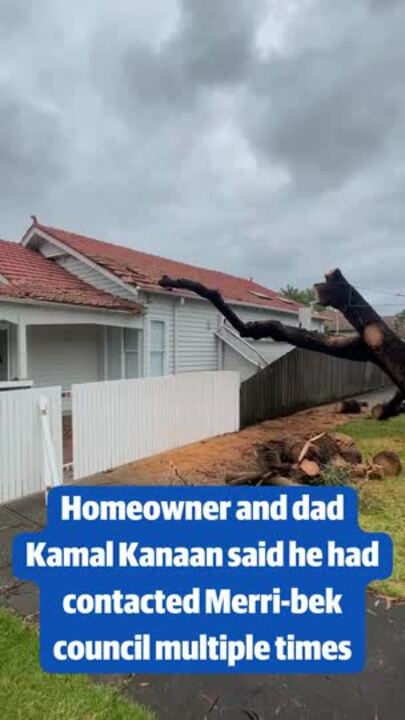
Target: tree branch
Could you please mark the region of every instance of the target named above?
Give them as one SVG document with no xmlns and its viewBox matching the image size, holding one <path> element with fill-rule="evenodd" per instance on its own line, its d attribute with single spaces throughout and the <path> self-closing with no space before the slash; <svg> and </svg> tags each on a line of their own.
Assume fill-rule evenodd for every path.
<svg viewBox="0 0 405 720">
<path fill-rule="evenodd" d="M 219 291 L 208 288 L 200 283 L 185 279 L 172 279 L 165 275 L 159 282 L 160 286 L 169 289 L 178 289 L 190 291 L 211 302 L 217 309 L 239 333 L 243 337 L 248 337 L 257 340 L 263 338 L 271 338 L 276 341 L 285 342 L 297 347 L 344 359 L 364 362 L 371 361 L 375 362 L 375 356 L 359 336 L 346 338 L 325 335 L 315 331 L 310 331 L 290 326 L 284 325 L 278 321 L 267 321 L 243 322 L 225 301 Z"/>
</svg>

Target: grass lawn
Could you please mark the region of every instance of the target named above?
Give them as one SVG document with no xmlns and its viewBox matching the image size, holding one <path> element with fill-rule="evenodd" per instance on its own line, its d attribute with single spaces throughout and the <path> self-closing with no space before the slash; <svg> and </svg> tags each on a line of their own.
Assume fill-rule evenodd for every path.
<svg viewBox="0 0 405 720">
<path fill-rule="evenodd" d="M 0 610 L 0 716 L 6 720 L 93 720 L 153 720 L 153 716 L 144 709 L 131 703 L 121 696 L 116 688 L 96 685 L 85 676 L 79 675 L 53 675 L 43 672 L 40 668 L 38 660 L 38 637 L 36 631 L 26 626 L 20 618 L 5 610 Z"/>
<path fill-rule="evenodd" d="M 373 587 L 382 593 L 399 598 L 405 597 L 405 414 L 384 422 L 367 419 L 354 421 L 341 426 L 337 430 L 348 434 L 354 439 L 366 459 L 371 459 L 378 452 L 382 450 L 391 450 L 400 454 L 404 470 L 400 476 L 377 481 L 367 481 L 358 485 L 359 493 L 360 523 L 363 529 L 370 531 L 384 531 L 390 534 L 394 543 L 394 572 L 390 579 L 373 583 Z"/>
</svg>

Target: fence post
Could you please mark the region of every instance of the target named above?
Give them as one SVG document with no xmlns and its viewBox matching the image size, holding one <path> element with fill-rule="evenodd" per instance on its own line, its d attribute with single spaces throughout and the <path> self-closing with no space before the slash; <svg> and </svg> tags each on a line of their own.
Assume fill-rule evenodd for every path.
<svg viewBox="0 0 405 720">
<path fill-rule="evenodd" d="M 47 496 L 50 488 L 61 484 L 61 480 L 58 471 L 54 446 L 53 444 L 50 429 L 49 420 L 48 399 L 44 396 L 39 397 L 39 406 L 41 422 L 42 449 L 43 451 L 43 475 L 45 487 L 45 501 L 47 504 Z"/>
</svg>

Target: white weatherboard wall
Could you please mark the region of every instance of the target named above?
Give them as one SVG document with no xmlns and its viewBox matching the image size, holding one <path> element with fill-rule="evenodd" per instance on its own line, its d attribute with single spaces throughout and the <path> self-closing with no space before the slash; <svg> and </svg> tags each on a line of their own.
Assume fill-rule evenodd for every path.
<svg viewBox="0 0 405 720">
<path fill-rule="evenodd" d="M 187 298 L 184 305 L 179 305 L 177 312 L 176 328 L 177 332 L 177 372 L 186 372 L 202 370 L 219 370 L 219 363 L 218 340 L 215 334 L 219 326 L 219 316 L 214 307 L 207 302 Z"/>
<path fill-rule="evenodd" d="M 72 389 L 73 431 L 73 457 L 74 479 L 109 469 L 177 447 L 222 434 L 237 431 L 239 427 L 239 375 L 232 372 L 203 372 L 182 374 L 164 377 L 114 381 L 74 385 Z"/>
<path fill-rule="evenodd" d="M 46 388 L 0 392 L 0 503 L 9 502 L 33 493 L 45 490 L 45 479 L 43 457 L 43 451 L 39 399 L 44 396 L 47 400 L 51 438 L 55 452 L 58 475 L 62 478 L 62 430 L 61 387 Z"/>
<path fill-rule="evenodd" d="M 103 379 L 104 373 L 104 365 L 103 328 L 95 325 L 36 325 L 28 328 L 28 377 L 33 380 L 36 386 L 43 386 L 53 383 L 61 384 L 64 389 L 69 389 L 74 382 L 90 382 Z"/>
</svg>

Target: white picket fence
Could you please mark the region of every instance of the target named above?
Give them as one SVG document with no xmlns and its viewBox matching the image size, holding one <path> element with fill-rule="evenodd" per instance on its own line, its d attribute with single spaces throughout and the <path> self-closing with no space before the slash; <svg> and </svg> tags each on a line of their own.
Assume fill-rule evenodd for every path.
<svg viewBox="0 0 405 720">
<path fill-rule="evenodd" d="M 56 475 L 61 480 L 62 474 L 62 439 L 61 410 L 61 387 L 44 388 L 0 392 L 0 503 L 8 502 L 45 489 Z"/>
<path fill-rule="evenodd" d="M 166 377 L 89 383 L 72 386 L 73 438 L 73 460 L 74 480 L 173 448 L 239 429 L 239 373 L 223 371 L 214 372 L 185 373 Z"/>
</svg>

